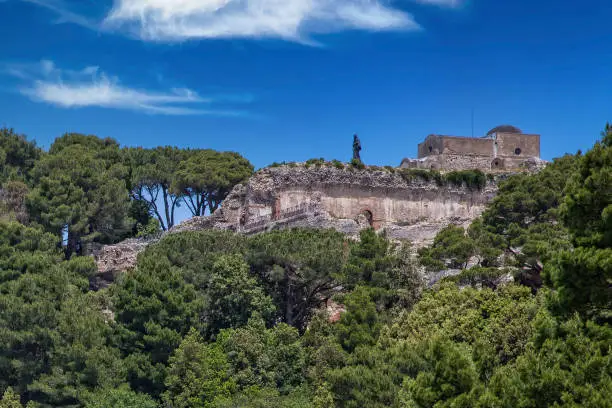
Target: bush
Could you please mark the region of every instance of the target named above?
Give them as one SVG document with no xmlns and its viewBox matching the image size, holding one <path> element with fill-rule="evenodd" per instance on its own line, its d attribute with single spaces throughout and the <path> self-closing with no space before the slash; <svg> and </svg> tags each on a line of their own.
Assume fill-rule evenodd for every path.
<svg viewBox="0 0 612 408">
<path fill-rule="evenodd" d="M 320 167 L 325 164 L 325 159 L 323 158 L 312 158 L 314 159 L 310 159 L 305 162 L 305 167 L 308 168 L 312 165 L 313 165 L 316 167 Z"/>
<path fill-rule="evenodd" d="M 335 168 L 340 169 L 344 169 L 345 167 L 343 163 L 338 160 L 334 159 L 333 161 L 332 159 L 332 164 Z"/>
<path fill-rule="evenodd" d="M 161 227 L 159 221 L 155 218 L 151 217 L 146 225 L 141 224 L 137 224 L 137 231 L 136 238 L 144 238 L 151 237 L 157 234 L 161 231 Z"/>
<path fill-rule="evenodd" d="M 435 181 L 437 185 L 441 186 L 444 184 L 444 180 L 440 172 L 434 170 L 418 169 L 399 169 L 398 171 L 403 179 L 408 182 L 412 182 L 416 179 L 420 179 L 428 182 L 431 181 Z"/>
<path fill-rule="evenodd" d="M 458 275 L 444 278 L 445 281 L 454 282 L 460 285 L 468 285 L 472 286 L 481 285 L 495 289 L 497 286 L 496 281 L 502 276 L 509 272 L 505 269 L 491 268 L 475 267 L 463 271 Z"/>
<path fill-rule="evenodd" d="M 487 180 L 487 178 L 483 172 L 479 170 L 465 170 L 461 171 L 455 171 L 445 174 L 445 180 L 449 183 L 453 184 L 457 186 L 461 186 L 465 183 L 466 186 L 471 189 L 477 189 L 479 190 L 485 187 Z"/>
<path fill-rule="evenodd" d="M 352 159 L 350 163 L 351 163 L 351 166 L 360 170 L 364 170 L 365 168 L 365 166 L 361 160 L 356 159 Z"/>
</svg>

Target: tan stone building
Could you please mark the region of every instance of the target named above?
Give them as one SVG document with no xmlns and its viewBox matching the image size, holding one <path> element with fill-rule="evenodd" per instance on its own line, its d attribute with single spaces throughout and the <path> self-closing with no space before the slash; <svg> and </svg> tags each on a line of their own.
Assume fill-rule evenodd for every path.
<svg viewBox="0 0 612 408">
<path fill-rule="evenodd" d="M 485 171 L 507 171 L 537 167 L 541 164 L 540 153 L 540 135 L 534 134 L 526 134 L 514 126 L 505 125 L 494 128 L 482 137 L 464 137 L 441 135 L 429 135 L 423 142 L 418 145 L 418 159 L 403 159 L 400 168 L 417 168 L 447 170 L 479 169 Z"/>
</svg>

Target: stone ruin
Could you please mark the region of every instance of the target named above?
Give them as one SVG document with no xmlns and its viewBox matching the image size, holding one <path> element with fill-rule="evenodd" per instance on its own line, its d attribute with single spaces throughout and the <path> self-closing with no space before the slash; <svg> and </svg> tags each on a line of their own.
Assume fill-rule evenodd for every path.
<svg viewBox="0 0 612 408">
<path fill-rule="evenodd" d="M 430 241 L 441 228 L 449 223 L 468 224 L 481 213 L 496 191 L 496 184 L 490 179 L 482 189 L 447 183 L 441 185 L 433 179 L 427 180 L 421 177 L 405 178 L 400 171 L 384 169 L 369 169 L 358 170 L 348 166 L 342 170 L 329 164 L 316 167 L 296 165 L 262 169 L 256 173 L 246 185 L 235 188 L 217 212 L 207 220 L 215 228 L 226 229 L 249 235 L 271 230 L 290 227 L 331 228 L 356 237 L 362 229 L 372 227 L 393 239 L 409 240 L 418 245 Z"/>
<path fill-rule="evenodd" d="M 451 223 L 466 226 L 484 210 L 485 206 L 494 196 L 497 189 L 496 183 L 490 179 L 482 189 L 467 186 L 450 184 L 440 185 L 435 181 L 417 177 L 407 179 L 396 169 L 356 169 L 347 164 L 342 170 L 330 164 L 317 167 L 308 167 L 303 164 L 261 169 L 246 184 L 236 186 L 216 212 L 210 216 L 190 218 L 165 234 L 210 229 L 228 230 L 248 235 L 284 228 L 299 227 L 327 229 L 332 228 L 356 238 L 362 229 L 372 227 L 393 239 L 412 241 L 416 247 L 428 244 L 440 229 Z M 94 254 L 100 274 L 100 287 L 106 281 L 112 281 L 117 273 L 135 266 L 138 254 L 150 244 L 160 239 L 164 233 L 152 239 L 131 239 L 115 245 L 105 246 L 95 250 Z"/>
<path fill-rule="evenodd" d="M 525 134 L 519 129 L 510 125 L 504 125 L 491 129 L 484 137 L 465 137 L 441 135 L 429 135 L 423 142 L 418 145 L 418 159 L 403 159 L 400 168 L 416 168 L 442 170 L 457 170 L 478 169 L 485 172 L 502 172 L 522 170 L 536 170 L 542 167 L 545 162 L 540 159 L 540 135 L 534 134 Z"/>
<path fill-rule="evenodd" d="M 419 160 L 403 160 L 401 168 L 358 167 L 339 163 L 293 164 L 261 169 L 245 184 L 236 186 L 215 213 L 210 216 L 190 218 L 167 233 L 211 229 L 228 230 L 248 235 L 284 228 L 298 227 L 317 228 L 333 228 L 355 238 L 362 229 L 372 227 L 393 239 L 411 241 L 416 248 L 429 244 L 440 230 L 450 224 L 467 226 L 482 213 L 497 191 L 497 180 L 514 171 L 536 171 L 546 163 L 539 159 L 540 143 L 538 135 L 526 135 L 507 127 L 495 128 L 484 138 L 459 138 L 444 136 L 429 136 L 419 147 Z M 117 273 L 135 266 L 138 253 L 161 236 L 149 241 L 134 239 L 115 245 L 99 248 L 94 254 L 101 276 L 112 278 Z M 448 183 L 421 175 L 405 176 L 412 171 L 405 168 L 452 170 L 479 169 L 489 174 L 485 185 L 478 187 Z"/>
</svg>

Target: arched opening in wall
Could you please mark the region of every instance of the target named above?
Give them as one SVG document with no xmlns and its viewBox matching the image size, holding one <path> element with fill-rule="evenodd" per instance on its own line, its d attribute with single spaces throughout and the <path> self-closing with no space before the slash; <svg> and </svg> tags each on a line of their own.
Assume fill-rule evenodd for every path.
<svg viewBox="0 0 612 408">
<path fill-rule="evenodd" d="M 517 147 L 514 152 L 516 156 L 517 155 L 521 155 L 522 151 L 521 148 Z"/>
<path fill-rule="evenodd" d="M 362 227 L 374 227 L 374 218 L 373 214 L 370 210 L 366 209 L 364 210 L 363 210 L 357 215 L 356 219 L 357 223 L 362 225 Z"/>
<path fill-rule="evenodd" d="M 494 169 L 503 169 L 504 167 L 504 165 L 503 160 L 499 159 L 500 158 L 496 158 L 492 161 L 491 165 L 491 168 Z"/>
<path fill-rule="evenodd" d="M 430 153 L 433 151 L 433 147 L 432 146 L 428 146 L 430 147 L 428 148 Z"/>
<path fill-rule="evenodd" d="M 374 224 L 374 218 L 372 212 L 368 210 L 366 210 L 362 212 L 371 228 Z"/>
</svg>

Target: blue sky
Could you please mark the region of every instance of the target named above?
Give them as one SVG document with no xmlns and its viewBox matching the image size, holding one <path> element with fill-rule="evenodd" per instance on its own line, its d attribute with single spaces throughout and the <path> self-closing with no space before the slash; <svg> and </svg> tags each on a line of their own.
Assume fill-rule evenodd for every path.
<svg viewBox="0 0 612 408">
<path fill-rule="evenodd" d="M 547 159 L 592 146 L 607 120 L 612 120 L 612 31 L 610 25 L 612 2 L 605 0 L 302 0 L 0 0 L 0 125 L 12 127 L 47 147 L 57 135 L 70 131 L 114 137 L 123 145 L 171 145 L 239 151 L 259 167 L 275 161 L 299 161 L 315 157 L 350 159 L 353 132 L 359 134 L 363 145 L 362 158 L 369 164 L 398 165 L 403 157 L 416 156 L 416 145 L 429 133 L 471 135 L 471 109 L 475 112 L 475 135 L 481 135 L 498 124 L 512 123 L 527 132 L 542 134 L 542 157 Z"/>
</svg>

